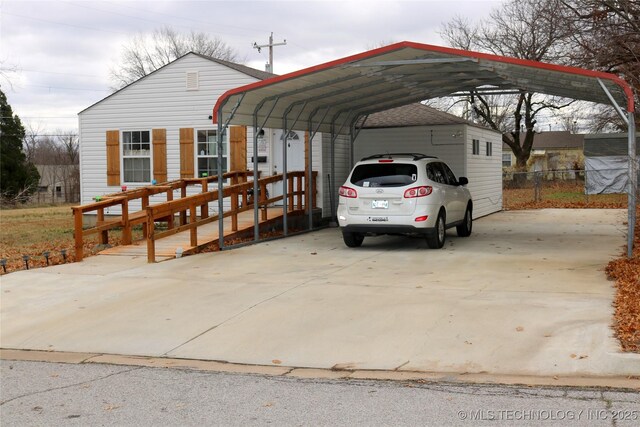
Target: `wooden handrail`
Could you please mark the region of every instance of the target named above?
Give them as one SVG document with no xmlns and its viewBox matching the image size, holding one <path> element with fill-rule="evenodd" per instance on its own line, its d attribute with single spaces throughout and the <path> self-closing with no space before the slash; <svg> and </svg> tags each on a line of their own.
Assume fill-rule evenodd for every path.
<svg viewBox="0 0 640 427">
<path fill-rule="evenodd" d="M 147 237 L 147 248 L 148 262 L 155 262 L 155 241 L 182 231 L 190 230 L 190 236 L 191 246 L 197 246 L 197 227 L 219 219 L 220 214 L 210 217 L 201 215 L 200 219 L 195 218 L 198 206 L 204 206 L 218 199 L 218 191 L 214 190 L 209 192 L 191 196 L 160 204 L 147 207 Z M 262 210 L 262 220 L 266 220 L 266 205 L 284 199 L 283 195 L 266 198 L 266 185 L 283 180 L 283 174 L 258 179 L 258 185 L 261 190 L 259 200 L 254 196 L 252 204 L 245 203 L 247 191 L 254 188 L 254 181 L 230 185 L 223 188 L 223 198 L 231 197 L 231 210 L 222 213 L 222 218 L 232 216 L 232 230 L 237 231 L 237 215 L 242 212 L 253 209 L 256 202 Z M 158 219 L 184 212 L 189 211 L 189 222 L 160 233 L 155 232 L 155 223 Z M 299 198 L 296 205 L 292 201 L 289 205 L 289 210 L 294 210 L 294 206 L 303 207 L 303 196 L 307 193 L 306 186 L 299 185 L 297 190 L 289 192 L 290 201 L 295 197 Z M 288 179 L 299 179 L 301 183 L 305 176 L 305 171 L 288 173 Z M 242 197 L 243 201 L 242 207 L 239 204 L 238 197 Z M 318 172 L 313 172 L 314 178 Z M 290 188 L 294 188 L 290 183 Z"/>
<path fill-rule="evenodd" d="M 132 237 L 132 226 L 143 223 L 143 236 L 148 243 L 166 236 L 190 229 L 197 242 L 197 227 L 218 219 L 218 215 L 209 217 L 208 211 L 209 203 L 218 199 L 217 187 L 209 189 L 209 184 L 219 181 L 217 176 L 198 178 L 187 178 L 100 196 L 101 200 L 89 204 L 71 207 L 74 216 L 76 260 L 81 261 L 83 257 L 83 249 L 84 237 L 97 233 L 100 237 L 100 243 L 108 244 L 108 231 L 121 226 L 123 234 L 122 242 L 130 245 Z M 223 217 L 232 216 L 232 230 L 238 230 L 238 214 L 253 208 L 253 203 L 257 203 L 262 210 L 262 219 L 266 221 L 266 205 L 282 200 L 283 196 L 266 198 L 266 185 L 282 181 L 282 174 L 258 179 L 259 197 L 254 197 L 250 205 L 248 196 L 253 188 L 253 171 L 231 171 L 223 174 L 222 179 L 230 179 L 232 184 L 223 187 L 223 198 L 231 198 L 231 209 L 223 213 Z M 301 187 L 302 180 L 306 181 L 306 173 L 302 172 L 288 172 L 289 200 L 289 210 L 303 206 L 303 197 L 306 192 L 306 185 Z M 94 211 L 97 215 L 96 226 L 83 230 L 83 214 Z M 119 218 L 105 221 L 105 208 L 120 206 L 122 214 Z M 168 231 L 154 234 L 156 221 L 167 221 Z M 201 185 L 201 193 L 187 197 L 187 187 Z M 140 199 L 141 210 L 129 213 L 129 203 Z M 166 201 L 150 204 L 150 197 L 166 193 Z M 315 208 L 315 185 L 311 200 Z M 179 221 L 178 225 L 174 225 L 174 218 L 177 213 Z M 174 193 L 180 189 L 179 198 L 174 199 Z M 198 207 L 200 207 L 200 220 L 196 218 Z M 296 205 L 292 202 L 294 197 L 298 197 Z M 297 189 L 292 185 L 295 178 Z M 312 173 L 317 177 L 317 172 Z"/>
</svg>

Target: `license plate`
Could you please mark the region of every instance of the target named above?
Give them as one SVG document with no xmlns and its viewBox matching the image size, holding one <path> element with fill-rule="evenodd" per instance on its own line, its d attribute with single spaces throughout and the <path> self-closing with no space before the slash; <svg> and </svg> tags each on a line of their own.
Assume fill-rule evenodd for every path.
<svg viewBox="0 0 640 427">
<path fill-rule="evenodd" d="M 373 200 L 372 203 L 372 209 L 388 209 L 388 200 Z"/>
</svg>

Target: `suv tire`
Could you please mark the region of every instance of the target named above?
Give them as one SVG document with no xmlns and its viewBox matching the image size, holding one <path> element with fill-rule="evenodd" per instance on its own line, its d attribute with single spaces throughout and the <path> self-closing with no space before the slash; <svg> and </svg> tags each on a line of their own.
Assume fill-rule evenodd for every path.
<svg viewBox="0 0 640 427">
<path fill-rule="evenodd" d="M 444 245 L 446 233 L 445 218 L 443 212 L 441 211 L 438 216 L 435 227 L 435 232 L 427 236 L 426 239 L 429 248 L 434 249 L 441 249 Z"/>
<path fill-rule="evenodd" d="M 469 205 L 466 210 L 464 220 L 463 218 L 463 223 L 455 227 L 457 231 L 458 236 L 463 237 L 467 237 L 471 235 L 472 229 L 472 211 Z"/>
<path fill-rule="evenodd" d="M 364 235 L 359 233 L 347 232 L 343 232 L 343 239 L 346 246 L 351 247 L 360 247 L 362 244 L 364 239 Z"/>
</svg>

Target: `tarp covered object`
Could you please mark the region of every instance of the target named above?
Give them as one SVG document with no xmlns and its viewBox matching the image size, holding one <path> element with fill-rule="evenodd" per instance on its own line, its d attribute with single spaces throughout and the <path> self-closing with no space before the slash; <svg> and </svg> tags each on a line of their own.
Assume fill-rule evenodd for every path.
<svg viewBox="0 0 640 427">
<path fill-rule="evenodd" d="M 628 188 L 628 156 L 601 156 L 597 157 L 585 157 L 585 194 L 603 194 L 626 193 Z"/>
</svg>

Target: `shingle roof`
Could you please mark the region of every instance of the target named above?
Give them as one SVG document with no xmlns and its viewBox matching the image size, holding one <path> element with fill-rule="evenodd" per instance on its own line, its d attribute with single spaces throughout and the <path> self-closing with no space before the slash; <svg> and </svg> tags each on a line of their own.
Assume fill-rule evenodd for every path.
<svg viewBox="0 0 640 427">
<path fill-rule="evenodd" d="M 584 145 L 584 134 L 574 134 L 568 131 L 548 131 L 544 132 L 536 133 L 532 148 L 537 150 L 552 149 L 582 149 Z M 503 144 L 503 149 L 510 150 L 510 148 L 505 144 Z M 521 135 L 521 141 L 526 137 L 526 133 Z"/>
<path fill-rule="evenodd" d="M 271 73 L 264 71 L 259 70 L 243 65 L 224 60 L 193 52 L 189 52 L 194 54 L 203 58 L 231 68 L 255 78 L 261 80 L 265 80 L 278 75 Z"/>
<path fill-rule="evenodd" d="M 415 103 L 383 111 L 369 115 L 369 116 L 364 124 L 364 128 L 378 128 L 397 127 L 420 126 L 442 125 L 465 124 L 476 127 L 484 127 L 454 115 L 446 113 L 420 103 Z"/>
</svg>

